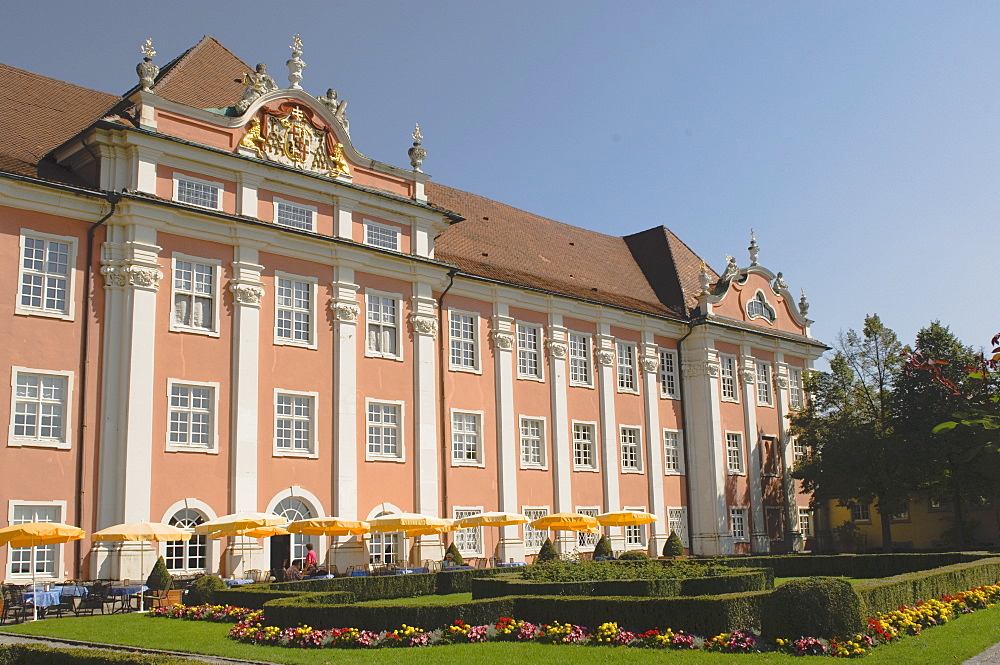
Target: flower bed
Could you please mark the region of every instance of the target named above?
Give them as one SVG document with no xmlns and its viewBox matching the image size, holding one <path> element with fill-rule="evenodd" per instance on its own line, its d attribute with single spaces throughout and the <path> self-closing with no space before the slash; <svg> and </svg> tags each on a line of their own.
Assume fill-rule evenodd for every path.
<svg viewBox="0 0 1000 665">
<path fill-rule="evenodd" d="M 544 625 L 504 616 L 492 624 L 471 625 L 459 619 L 444 627 L 431 630 L 405 625 L 395 630 L 377 632 L 347 627 L 324 630 L 304 626 L 285 628 L 263 625 L 261 611 L 227 606 L 173 607 L 153 610 L 149 616 L 237 623 L 229 632 L 231 638 L 247 643 L 309 648 L 368 648 L 409 647 L 492 641 L 533 642 L 552 644 L 580 644 L 665 649 L 701 649 L 727 653 L 781 651 L 796 655 L 828 655 L 836 657 L 859 657 L 879 644 L 891 641 L 905 635 L 916 635 L 926 628 L 945 623 L 955 617 L 994 605 L 1000 597 L 1000 585 L 990 585 L 966 591 L 880 614 L 868 620 L 869 632 L 828 640 L 811 637 L 777 640 L 772 644 L 765 644 L 751 630 L 738 630 L 713 636 L 707 639 L 672 629 L 654 629 L 639 633 L 626 630 L 614 622 L 603 623 L 593 631 L 583 626 L 555 621 Z"/>
</svg>

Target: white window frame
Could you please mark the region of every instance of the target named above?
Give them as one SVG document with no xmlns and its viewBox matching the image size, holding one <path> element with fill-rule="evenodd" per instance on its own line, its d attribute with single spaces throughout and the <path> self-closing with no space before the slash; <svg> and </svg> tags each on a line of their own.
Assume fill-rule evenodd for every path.
<svg viewBox="0 0 1000 665">
<path fill-rule="evenodd" d="M 316 219 L 318 210 L 316 207 L 284 199 L 278 197 L 274 197 L 273 202 L 273 223 L 279 226 L 301 230 L 315 232 L 316 226 Z M 293 223 L 285 223 L 279 220 L 279 206 L 286 206 L 290 208 L 296 208 L 306 213 L 309 218 L 308 227 L 299 226 Z"/>
<path fill-rule="evenodd" d="M 398 532 L 372 532 L 365 536 L 365 548 L 367 552 L 369 563 L 377 565 L 383 564 L 393 564 L 404 558 L 405 540 L 405 534 Z"/>
<path fill-rule="evenodd" d="M 8 525 L 14 525 L 15 507 L 56 507 L 59 511 L 59 517 L 55 521 L 64 522 L 67 518 L 67 502 L 63 500 L 51 501 L 38 501 L 16 500 L 8 500 Z M 53 569 L 52 574 L 41 574 L 35 573 L 34 578 L 37 581 L 49 582 L 66 578 L 61 573 L 65 570 L 64 555 L 64 549 L 61 544 L 47 545 L 38 547 L 56 547 L 53 559 Z M 5 582 L 10 583 L 23 583 L 30 582 L 33 578 L 32 573 L 12 573 L 13 558 L 13 548 L 9 548 L 7 554 L 7 564 L 5 568 Z"/>
<path fill-rule="evenodd" d="M 797 463 L 808 457 L 809 453 L 809 446 L 800 443 L 798 437 L 792 437 L 790 441 L 793 453 L 793 462 Z"/>
<path fill-rule="evenodd" d="M 569 386 L 593 388 L 593 352 L 592 335 L 568 330 L 567 337 L 567 346 Z M 582 342 L 583 354 L 574 354 L 574 341 Z M 577 374 L 585 374 L 585 380 L 573 379 L 575 363 L 577 367 Z M 582 372 L 579 368 L 582 363 Z"/>
<path fill-rule="evenodd" d="M 663 459 L 664 475 L 685 475 L 684 458 L 684 446 L 683 431 L 669 428 L 663 428 L 662 432 L 663 448 L 664 446 Z M 669 469 L 667 464 L 668 456 L 668 450 L 675 449 L 676 453 L 677 464 L 675 469 Z M 668 446 L 668 439 L 672 435 L 676 435 L 676 446 Z"/>
<path fill-rule="evenodd" d="M 275 271 L 273 288 L 275 308 L 274 317 L 274 345 L 295 346 L 312 349 L 317 349 L 317 320 L 318 279 L 314 277 L 304 276 Z M 295 283 L 303 283 L 309 285 L 309 324 L 308 341 L 279 337 L 279 312 L 283 310 L 291 311 L 293 315 L 292 324 L 292 331 L 294 336 L 294 312 L 302 311 L 294 306 L 294 291 Z M 293 292 L 293 304 L 291 308 L 280 307 L 278 300 L 279 280 L 291 280 Z"/>
<path fill-rule="evenodd" d="M 365 447 L 366 461 L 405 463 L 406 459 L 405 450 L 405 401 L 365 398 Z M 389 455 L 382 453 L 374 453 L 369 449 L 368 429 L 372 424 L 369 419 L 370 415 L 369 409 L 372 405 L 385 406 L 392 406 L 397 409 L 396 438 L 397 455 Z M 378 426 L 385 427 L 383 424 Z"/>
<path fill-rule="evenodd" d="M 518 380 L 544 381 L 543 333 L 541 325 L 531 322 L 517 321 L 515 328 L 515 352 L 516 374 Z M 533 329 L 535 336 L 535 349 L 527 347 L 527 339 L 522 340 L 522 331 L 526 332 Z M 523 371 L 522 362 L 523 357 L 526 367 L 533 358 L 535 366 L 535 373 Z"/>
<path fill-rule="evenodd" d="M 647 524 L 641 525 L 626 525 L 623 529 L 624 544 L 627 549 L 646 549 L 648 546 L 648 532 L 649 528 Z M 624 511 L 646 512 L 646 506 L 623 506 Z"/>
<path fill-rule="evenodd" d="M 660 399 L 679 399 L 679 379 L 676 350 L 664 348 L 659 348 L 658 352 L 659 364 L 657 370 L 657 382 L 659 385 Z M 670 368 L 668 371 L 668 364 Z"/>
<path fill-rule="evenodd" d="M 468 372 L 478 374 L 482 374 L 480 363 L 480 313 L 456 309 L 448 309 L 448 349 L 449 369 L 453 371 Z M 452 315 L 472 318 L 472 338 L 458 337 L 453 336 Z M 461 350 L 464 358 L 465 345 L 471 345 L 473 361 L 471 365 L 463 363 L 454 363 L 453 346 L 456 342 L 462 346 Z"/>
<path fill-rule="evenodd" d="M 745 446 L 743 432 L 727 431 L 724 434 L 726 449 L 727 475 L 746 475 Z M 738 460 L 738 466 L 734 464 L 734 460 Z M 733 446 L 734 441 L 739 445 Z M 738 454 L 734 457 L 734 450 Z M 735 439 L 730 437 L 736 437 Z"/>
<path fill-rule="evenodd" d="M 773 375 L 771 363 L 766 361 L 755 360 L 754 365 L 756 401 L 757 406 L 774 407 L 774 392 Z"/>
<path fill-rule="evenodd" d="M 789 409 L 795 411 L 802 409 L 805 405 L 805 395 L 803 378 L 803 370 L 796 367 L 788 367 Z"/>
<path fill-rule="evenodd" d="M 175 332 L 192 333 L 215 337 L 220 337 L 221 282 L 222 264 L 220 260 L 193 256 L 175 252 L 171 258 L 171 271 L 170 280 L 171 290 L 169 330 Z M 210 266 L 213 268 L 212 291 L 211 297 L 213 312 L 213 320 L 211 328 L 190 327 L 176 322 L 176 300 L 177 294 L 176 283 L 177 261 Z"/>
<path fill-rule="evenodd" d="M 71 236 L 63 236 L 40 232 L 22 228 L 20 232 L 18 264 L 17 289 L 17 295 L 15 303 L 15 314 L 21 315 L 45 317 L 73 321 L 75 316 L 75 295 L 76 269 L 78 238 Z M 69 244 L 67 263 L 66 286 L 66 310 L 47 309 L 45 305 L 48 273 L 47 269 L 39 273 L 46 277 L 42 295 L 42 307 L 36 308 L 22 304 L 23 288 L 23 280 L 25 275 L 24 260 L 24 255 L 26 248 L 26 242 L 28 238 L 45 241 L 46 245 L 45 253 L 47 257 L 48 251 L 48 243 L 53 242 Z M 40 274 L 33 271 L 29 274 Z M 42 261 L 47 263 L 47 258 Z"/>
<path fill-rule="evenodd" d="M 483 526 L 477 526 L 464 529 L 458 529 L 453 534 L 453 541 L 460 553 L 464 556 L 484 556 L 484 551 Z M 483 506 L 453 506 L 453 519 L 458 519 L 484 513 Z M 474 547 L 468 547 L 469 536 L 472 537 Z"/>
<path fill-rule="evenodd" d="M 871 523 L 871 504 L 867 502 L 861 503 L 855 502 L 849 508 L 851 515 L 852 522 Z"/>
<path fill-rule="evenodd" d="M 615 356 L 616 382 L 617 392 L 622 393 L 639 394 L 637 371 L 636 367 L 637 357 L 637 343 L 621 340 L 615 340 Z M 630 349 L 630 353 L 624 354 L 629 356 L 628 363 L 622 363 L 623 355 L 622 351 L 626 348 Z"/>
<path fill-rule="evenodd" d="M 601 533 L 588 533 L 580 531 L 577 535 L 577 550 L 581 552 L 591 552 L 595 549 L 597 541 L 601 538 Z M 576 506 L 574 510 L 578 513 L 595 517 L 601 513 L 601 506 Z"/>
<path fill-rule="evenodd" d="M 630 425 L 619 425 L 619 456 L 621 473 L 635 473 L 639 474 L 643 473 L 643 435 L 641 427 Z M 634 430 L 636 434 L 635 449 L 635 458 L 636 464 L 634 467 L 625 465 L 625 446 L 634 444 L 624 442 L 624 437 L 626 430 Z"/>
<path fill-rule="evenodd" d="M 403 299 L 401 294 L 380 291 L 366 288 L 364 305 L 365 333 L 364 339 L 365 357 L 380 358 L 398 361 L 403 361 L 403 331 L 402 322 L 404 318 L 403 307 Z M 384 323 L 375 323 L 369 320 L 370 299 L 371 297 L 395 301 L 395 323 L 391 325 Z M 370 328 L 374 326 L 381 328 L 395 328 L 396 353 L 383 352 L 371 349 L 369 342 Z M 382 306 L 380 302 L 380 311 Z"/>
<path fill-rule="evenodd" d="M 364 217 L 363 222 L 363 231 L 364 235 L 363 244 L 369 246 L 396 252 L 401 251 L 401 247 L 402 229 L 396 226 L 378 222 Z M 389 247 L 379 242 L 372 242 L 369 233 L 370 229 L 373 232 L 389 233 L 394 234 L 395 240 L 395 247 Z"/>
<path fill-rule="evenodd" d="M 745 309 L 747 316 L 750 320 L 761 318 L 771 323 L 776 322 L 776 310 L 771 306 L 762 290 L 758 289 L 752 298 L 748 300 Z M 757 304 L 763 312 L 751 312 L 751 304 Z"/>
<path fill-rule="evenodd" d="M 183 559 L 184 566 L 179 568 L 170 568 L 168 563 L 168 571 L 173 574 L 187 574 L 207 571 L 212 557 L 210 542 L 206 534 L 196 534 L 191 527 L 179 527 L 191 533 L 191 539 L 186 540 L 161 542 L 162 552 L 166 563 L 178 558 Z M 206 522 L 210 519 L 203 511 L 193 507 L 181 507 L 171 513 L 170 517 L 165 520 L 169 525 L 177 516 L 185 512 L 199 516 L 201 520 L 198 524 Z M 189 566 L 191 559 L 201 559 L 205 559 L 205 565 L 201 567 L 193 567 Z M 173 556 L 168 556 L 170 548 L 179 548 L 181 557 Z M 192 555 L 193 548 L 199 548 L 205 553 L 201 556 Z"/>
<path fill-rule="evenodd" d="M 740 403 L 739 393 L 738 365 L 736 356 L 727 354 L 720 354 L 720 392 L 721 400 L 725 402 Z M 732 396 L 726 396 L 726 385 L 731 386 Z"/>
<path fill-rule="evenodd" d="M 597 423 L 592 421 L 577 421 L 575 420 L 571 422 L 571 431 L 573 439 L 573 467 L 574 471 L 598 472 L 600 468 L 598 445 L 597 439 L 598 435 Z M 576 430 L 577 426 L 589 427 L 591 436 L 590 440 L 592 465 L 582 465 L 577 463 L 577 456 L 576 452 L 577 442 Z"/>
<path fill-rule="evenodd" d="M 548 469 L 547 438 L 546 434 L 547 426 L 547 421 L 545 417 L 539 416 L 525 416 L 523 415 L 519 417 L 518 424 L 519 456 L 521 469 Z M 539 426 L 539 435 L 538 439 L 539 453 L 539 462 L 525 461 L 525 444 L 526 440 L 524 432 L 524 427 L 526 422 L 537 422 Z"/>
<path fill-rule="evenodd" d="M 689 549 L 688 524 L 687 507 L 682 506 L 678 507 L 677 506 L 671 507 L 666 507 L 667 517 L 667 522 L 668 536 L 671 531 L 677 533 L 684 547 Z"/>
<path fill-rule="evenodd" d="M 219 412 L 218 408 L 220 389 L 220 382 L 205 382 L 176 379 L 168 379 L 166 395 L 167 415 L 165 438 L 165 449 L 169 452 L 188 452 L 218 454 L 218 434 Z M 210 445 L 206 447 L 187 444 L 180 444 L 172 443 L 170 439 L 171 432 L 172 392 L 174 386 L 187 386 L 211 389 L 210 424 Z"/>
<path fill-rule="evenodd" d="M 537 530 L 530 526 L 530 522 L 551 514 L 550 506 L 522 506 L 521 513 L 530 519 L 523 525 L 522 532 L 522 537 L 524 544 L 526 554 L 537 554 L 548 535 L 548 531 L 544 530 Z M 530 541 L 538 539 L 537 545 Z"/>
<path fill-rule="evenodd" d="M 742 543 L 749 542 L 749 512 L 746 506 L 730 506 L 729 513 L 729 532 L 735 543 Z M 741 528 L 737 530 L 737 515 L 740 519 Z"/>
<path fill-rule="evenodd" d="M 188 205 L 211 210 L 223 210 L 223 200 L 224 186 L 221 182 L 209 180 L 175 172 L 173 176 L 173 201 Z M 180 200 L 180 181 L 185 181 L 195 184 L 215 189 L 216 206 L 208 206 L 197 203 Z"/>
<path fill-rule="evenodd" d="M 450 409 L 449 417 L 450 447 L 449 457 L 451 466 L 462 466 L 485 467 L 484 434 L 485 419 L 483 411 L 460 409 Z M 478 425 L 476 448 L 476 459 L 465 459 L 457 460 L 455 457 L 455 431 L 454 427 L 456 414 L 467 415 L 472 415 L 476 417 Z"/>
<path fill-rule="evenodd" d="M 74 384 L 75 372 L 63 370 L 43 370 L 18 366 L 12 366 L 11 371 L 10 412 L 7 442 L 10 447 L 30 447 L 51 448 L 65 450 L 71 449 L 74 432 L 73 426 Z M 65 399 L 63 403 L 63 433 L 62 440 L 44 439 L 38 437 L 28 438 L 15 436 L 15 424 L 17 396 L 16 394 L 17 378 L 19 374 L 28 374 L 42 377 L 47 376 L 55 376 L 63 378 L 65 382 Z M 36 429 L 40 427 L 40 422 L 36 422 Z"/>
<path fill-rule="evenodd" d="M 319 457 L 318 446 L 319 412 L 319 392 L 296 391 L 276 387 L 273 398 L 273 422 L 272 429 L 273 433 L 272 456 L 277 457 L 294 457 L 315 459 Z M 278 396 L 309 397 L 312 401 L 312 405 L 310 417 L 310 449 L 306 451 L 279 447 L 277 427 L 279 418 L 278 409 Z"/>
<path fill-rule="evenodd" d="M 798 531 L 806 538 L 813 536 L 813 517 L 811 509 L 807 508 L 798 507 L 797 513 L 798 519 Z"/>
</svg>

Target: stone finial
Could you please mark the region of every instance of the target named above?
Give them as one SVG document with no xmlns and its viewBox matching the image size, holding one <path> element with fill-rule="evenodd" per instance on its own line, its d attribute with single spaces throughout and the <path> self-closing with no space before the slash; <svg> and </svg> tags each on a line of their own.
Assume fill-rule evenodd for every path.
<svg viewBox="0 0 1000 665">
<path fill-rule="evenodd" d="M 140 80 L 141 90 L 146 92 L 150 91 L 159 73 L 159 68 L 152 62 L 152 58 L 157 54 L 153 47 L 151 38 L 148 38 L 141 47 L 141 52 L 144 56 L 143 61 L 137 65 L 136 70 Z"/>
<path fill-rule="evenodd" d="M 707 265 L 704 261 L 702 261 L 699 278 L 700 282 L 701 290 L 699 295 L 702 296 L 709 295 L 709 288 L 711 280 Z"/>
<path fill-rule="evenodd" d="M 411 165 L 414 171 L 421 172 L 421 165 L 426 156 L 427 152 L 421 145 L 423 137 L 420 131 L 419 124 L 415 124 L 415 130 L 412 134 L 414 141 L 413 145 L 408 151 Z"/>
<path fill-rule="evenodd" d="M 308 66 L 301 58 L 303 50 L 303 44 L 300 37 L 297 33 L 293 38 L 293 44 L 289 47 L 292 51 L 292 58 L 285 62 L 289 70 L 288 80 L 290 84 L 290 89 L 301 89 L 299 83 L 303 80 L 302 71 Z"/>
<path fill-rule="evenodd" d="M 801 297 L 798 304 L 798 308 L 802 316 L 804 317 L 807 315 L 810 305 L 807 301 L 806 296 L 804 289 L 801 289 Z"/>
<path fill-rule="evenodd" d="M 760 249 L 756 242 L 755 236 L 753 231 L 751 228 L 751 241 L 748 250 L 750 257 L 751 262 L 751 266 L 758 266 L 758 257 Z"/>
</svg>

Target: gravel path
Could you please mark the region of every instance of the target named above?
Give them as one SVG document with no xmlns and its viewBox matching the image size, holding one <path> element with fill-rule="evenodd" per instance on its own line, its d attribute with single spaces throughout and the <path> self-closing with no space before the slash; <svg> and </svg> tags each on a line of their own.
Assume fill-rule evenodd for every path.
<svg viewBox="0 0 1000 665">
<path fill-rule="evenodd" d="M 63 639 L 44 637 L 25 636 L 25 635 L 0 632 L 0 645 L 23 643 L 38 644 L 59 648 L 74 648 L 105 649 L 115 651 L 122 651 L 149 655 L 168 656 L 187 659 L 195 663 L 207 663 L 221 665 L 246 664 L 259 665 L 277 665 L 264 661 L 234 659 L 216 656 L 196 655 L 179 652 L 157 650 Z"/>
</svg>

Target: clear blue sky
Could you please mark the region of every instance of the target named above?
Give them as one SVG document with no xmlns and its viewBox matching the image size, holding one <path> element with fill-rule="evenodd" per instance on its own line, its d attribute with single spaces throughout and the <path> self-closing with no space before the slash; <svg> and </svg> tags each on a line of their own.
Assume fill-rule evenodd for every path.
<svg viewBox="0 0 1000 665">
<path fill-rule="evenodd" d="M 966 343 L 979 347 L 1000 329 L 995 288 L 1000 146 L 1000 2 L 795 2 L 659 2 L 527 1 L 485 2 L 325 2 L 9 2 L 0 29 L 0 62 L 101 90 L 120 94 L 134 84 L 140 43 L 152 36 L 161 65 L 210 33 L 248 63 L 264 62 L 281 85 L 293 33 L 300 33 L 306 47 L 304 88 L 317 94 L 333 86 L 348 103 L 353 142 L 363 153 L 405 167 L 413 122 L 420 122 L 429 155 L 423 167 L 435 180 L 578 226 L 620 236 L 666 224 L 720 272 L 727 252 L 746 265 L 749 230 L 756 230 L 763 266 L 782 271 L 792 291 L 807 289 L 816 337 L 832 343 L 841 329 L 860 328 L 866 313 L 876 313 L 907 342 L 932 319 L 941 319 Z"/>
</svg>

